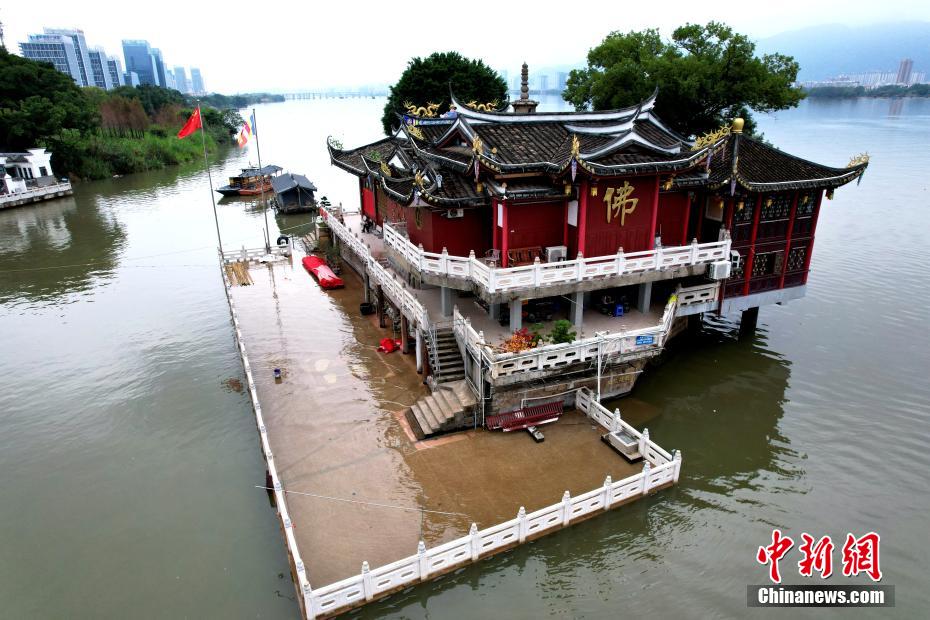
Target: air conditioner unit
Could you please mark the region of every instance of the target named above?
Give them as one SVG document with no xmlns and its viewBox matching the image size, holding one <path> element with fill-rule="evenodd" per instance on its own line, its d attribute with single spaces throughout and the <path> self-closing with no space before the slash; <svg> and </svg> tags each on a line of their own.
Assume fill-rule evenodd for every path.
<svg viewBox="0 0 930 620">
<path fill-rule="evenodd" d="M 564 261 L 567 256 L 567 247 L 563 245 L 553 246 L 546 247 L 546 262 L 553 262 Z"/>
<path fill-rule="evenodd" d="M 708 270 L 707 274 L 710 279 L 717 280 L 725 279 L 729 277 L 731 270 L 731 262 L 723 260 L 725 261 L 718 261 L 710 264 Z"/>
<path fill-rule="evenodd" d="M 449 219 L 461 218 L 464 217 L 464 209 L 461 208 L 457 209 L 447 209 L 445 213 L 445 217 Z"/>
</svg>

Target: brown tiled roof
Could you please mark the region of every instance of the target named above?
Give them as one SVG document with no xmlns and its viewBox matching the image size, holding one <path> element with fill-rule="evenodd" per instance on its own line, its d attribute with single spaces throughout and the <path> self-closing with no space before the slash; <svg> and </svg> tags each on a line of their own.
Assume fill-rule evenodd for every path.
<svg viewBox="0 0 930 620">
<path fill-rule="evenodd" d="M 708 185 L 716 188 L 728 184 L 734 176 L 733 165 L 735 155 L 736 165 L 735 179 L 737 184 L 749 191 L 779 191 L 791 189 L 826 188 L 838 187 L 855 179 L 865 171 L 866 163 L 847 168 L 838 168 L 826 166 L 797 157 L 743 134 L 732 134 L 727 138 L 724 150 L 712 159 Z"/>
<path fill-rule="evenodd" d="M 357 176 L 364 176 L 368 174 L 362 158 L 364 154 L 369 156 L 373 153 L 377 153 L 380 158 L 386 161 L 403 142 L 392 136 L 363 146 L 349 150 L 340 150 L 333 148 L 331 144 L 327 145 L 330 153 L 331 163 Z"/>
</svg>

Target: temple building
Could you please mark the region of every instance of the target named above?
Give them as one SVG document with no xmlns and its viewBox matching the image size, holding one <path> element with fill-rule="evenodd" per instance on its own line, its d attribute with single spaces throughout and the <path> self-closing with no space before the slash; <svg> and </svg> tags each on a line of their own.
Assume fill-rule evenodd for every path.
<svg viewBox="0 0 930 620">
<path fill-rule="evenodd" d="M 332 163 L 358 178 L 360 212 L 366 234 L 352 215 L 328 213 L 333 235 L 348 261 L 360 271 L 379 310 L 401 318 L 403 338 L 415 340 L 419 367 L 430 376 L 434 389 L 464 380 L 477 402 L 470 416 L 463 396 L 464 415 L 429 402 L 411 412 L 425 436 L 480 421 L 487 415 L 586 384 L 604 397 L 628 392 L 647 360 L 661 351 L 666 341 L 686 327 L 690 316 L 743 312 L 744 327 L 754 328 L 759 306 L 801 298 L 805 293 L 822 199 L 863 174 L 869 161 L 862 155 L 841 168 L 817 164 L 779 150 L 742 132 L 743 119 L 695 140 L 679 134 L 654 113 L 657 92 L 633 108 L 598 112 L 539 112 L 524 88 L 511 113 L 492 104 L 457 101 L 453 93 L 451 110 L 440 116 L 436 106 L 410 107 L 391 136 L 350 150 L 330 139 L 328 146 Z M 514 351 L 511 335 L 526 326 L 545 334 L 558 319 L 570 320 L 573 332 L 535 347 Z"/>
</svg>

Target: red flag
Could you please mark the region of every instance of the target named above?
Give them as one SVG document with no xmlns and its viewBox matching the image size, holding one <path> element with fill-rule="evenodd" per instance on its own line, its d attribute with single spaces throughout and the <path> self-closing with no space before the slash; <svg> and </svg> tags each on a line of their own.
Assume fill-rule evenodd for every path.
<svg viewBox="0 0 930 620">
<path fill-rule="evenodd" d="M 203 127 L 202 126 L 199 106 L 192 114 L 188 120 L 178 133 L 178 138 L 184 138 L 192 134 L 198 129 Z"/>
</svg>

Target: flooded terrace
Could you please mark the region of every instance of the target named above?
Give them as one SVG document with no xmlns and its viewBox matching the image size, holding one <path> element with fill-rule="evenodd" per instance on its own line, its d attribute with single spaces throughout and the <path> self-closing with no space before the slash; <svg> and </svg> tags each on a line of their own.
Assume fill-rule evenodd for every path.
<svg viewBox="0 0 930 620">
<path fill-rule="evenodd" d="M 283 482 L 298 544 L 313 588 L 358 574 L 364 560 L 374 568 L 415 553 L 420 539 L 429 547 L 466 535 L 472 522 L 482 529 L 514 517 L 521 505 L 530 511 L 558 502 L 566 489 L 574 496 L 601 486 L 608 474 L 616 481 L 641 471 L 642 464 L 631 465 L 598 439 L 604 430 L 576 411 L 543 428 L 547 440 L 537 445 L 526 432 L 494 433 L 478 429 L 417 442 L 402 413 L 427 391 L 415 369 L 414 355 L 378 352 L 378 341 L 394 334 L 378 328 L 376 318 L 362 316 L 358 308 L 363 299 L 362 281 L 348 268 L 342 272 L 347 288 L 324 293 L 301 267 L 298 255 L 274 266 L 250 265 L 252 285 L 231 289 L 251 363 L 277 470 Z M 276 382 L 273 369 L 282 369 L 282 379 Z"/>
</svg>

